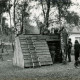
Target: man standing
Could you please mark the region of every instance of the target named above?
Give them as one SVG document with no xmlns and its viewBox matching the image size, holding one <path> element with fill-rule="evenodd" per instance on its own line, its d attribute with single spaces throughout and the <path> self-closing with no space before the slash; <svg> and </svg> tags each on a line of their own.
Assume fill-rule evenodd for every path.
<svg viewBox="0 0 80 80">
<path fill-rule="evenodd" d="M 79 66 L 78 65 L 78 61 L 80 50 L 80 45 L 77 39 L 76 41 L 75 39 L 74 50 L 75 62 L 75 67 Z"/>
<path fill-rule="evenodd" d="M 70 38 L 69 38 L 67 46 L 67 51 L 66 58 L 66 60 L 68 55 L 68 61 L 71 62 L 71 53 L 72 43 Z"/>
</svg>

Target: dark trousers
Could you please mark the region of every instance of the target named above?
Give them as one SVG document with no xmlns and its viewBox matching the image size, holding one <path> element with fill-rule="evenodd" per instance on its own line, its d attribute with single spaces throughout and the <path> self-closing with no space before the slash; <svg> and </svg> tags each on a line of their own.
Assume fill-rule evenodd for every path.
<svg viewBox="0 0 80 80">
<path fill-rule="evenodd" d="M 66 54 L 66 60 L 68 55 L 68 61 L 71 62 L 71 50 L 68 50 Z"/>
<path fill-rule="evenodd" d="M 77 61 L 79 56 L 79 52 L 75 52 L 75 61 Z"/>
<path fill-rule="evenodd" d="M 78 66 L 78 64 L 79 52 L 75 52 L 75 66 Z"/>
</svg>

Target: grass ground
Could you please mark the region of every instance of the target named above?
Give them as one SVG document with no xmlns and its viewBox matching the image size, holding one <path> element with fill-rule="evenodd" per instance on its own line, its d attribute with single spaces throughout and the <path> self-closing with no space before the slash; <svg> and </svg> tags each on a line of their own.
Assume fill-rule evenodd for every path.
<svg viewBox="0 0 80 80">
<path fill-rule="evenodd" d="M 74 57 L 72 54 L 72 62 L 68 63 L 65 65 L 61 63 L 54 64 L 49 66 L 43 66 L 36 68 L 27 68 L 23 69 L 15 66 L 13 66 L 12 61 L 13 55 L 12 51 L 8 51 L 9 54 L 7 54 L 3 55 L 3 60 L 4 61 L 0 60 L 0 80 L 80 80 L 80 68 L 75 68 L 74 65 Z"/>
</svg>

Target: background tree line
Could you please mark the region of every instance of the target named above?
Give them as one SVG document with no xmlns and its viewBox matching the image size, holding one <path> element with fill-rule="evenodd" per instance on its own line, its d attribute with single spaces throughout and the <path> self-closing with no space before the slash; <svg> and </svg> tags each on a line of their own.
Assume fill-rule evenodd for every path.
<svg viewBox="0 0 80 80">
<path fill-rule="evenodd" d="M 3 17 L 2 19 L 2 15 L 4 12 L 8 12 L 10 16 L 10 22 L 11 20 L 11 15 L 10 11 L 11 7 L 14 7 L 13 16 L 14 25 L 14 29 L 16 32 L 19 31 L 21 35 L 24 32 L 30 33 L 30 32 L 34 33 L 32 32 L 34 31 L 30 31 L 35 27 L 31 25 L 31 21 L 33 21 L 36 23 L 38 28 L 41 29 L 42 33 L 41 31 L 41 34 L 45 32 L 44 31 L 48 30 L 48 28 L 52 25 L 54 26 L 55 23 L 57 27 L 59 24 L 59 28 L 58 26 L 59 30 L 62 26 L 65 26 L 64 24 L 66 23 L 66 25 L 68 24 L 68 26 L 66 26 L 69 29 L 73 27 L 73 25 L 75 26 L 79 26 L 79 15 L 78 17 L 77 13 L 69 11 L 70 6 L 74 3 L 71 2 L 71 0 L 14 0 L 14 3 L 12 4 L 10 4 L 10 0 L 1 0 L 0 11 L 0 21 L 2 28 L 1 26 L 1 31 L 6 34 L 10 34 L 7 32 L 11 31 L 9 32 L 13 32 L 11 27 L 10 29 L 5 23 L 5 20 L 7 20 Z M 34 7 L 36 10 L 40 8 L 41 9 L 41 13 L 39 14 L 40 13 L 36 13 L 40 15 L 37 16 L 35 15 L 32 20 L 30 18 L 32 14 L 31 10 L 33 9 Z M 36 3 L 36 5 L 33 5 L 33 6 L 29 3 Z M 27 28 L 26 30 L 28 31 L 24 31 L 25 25 Z M 41 22 L 40 17 L 42 17 L 43 18 Z M 11 21 L 10 24 L 11 26 Z M 10 31 L 7 31 L 8 30 Z"/>
</svg>

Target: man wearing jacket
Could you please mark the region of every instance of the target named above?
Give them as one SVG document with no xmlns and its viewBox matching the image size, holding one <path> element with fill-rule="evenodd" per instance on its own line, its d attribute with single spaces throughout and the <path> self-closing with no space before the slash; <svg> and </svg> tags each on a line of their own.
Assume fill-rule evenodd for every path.
<svg viewBox="0 0 80 80">
<path fill-rule="evenodd" d="M 72 43 L 70 38 L 69 38 L 67 46 L 67 51 L 66 58 L 66 60 L 68 55 L 68 62 L 71 62 L 71 53 Z"/>
</svg>

